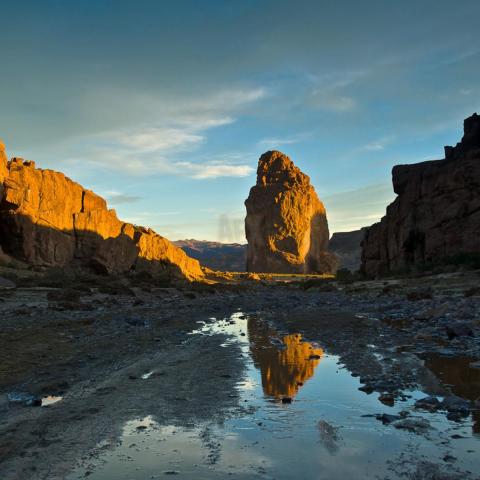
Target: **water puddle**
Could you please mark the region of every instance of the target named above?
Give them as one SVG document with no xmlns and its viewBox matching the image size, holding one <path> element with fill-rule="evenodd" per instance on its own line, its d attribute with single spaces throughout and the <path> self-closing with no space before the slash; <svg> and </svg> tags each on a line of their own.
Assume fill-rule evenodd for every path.
<svg viewBox="0 0 480 480">
<path fill-rule="evenodd" d="M 441 413 L 418 412 L 412 407 L 416 400 L 425 396 L 421 391 L 410 391 L 408 400 L 395 402 L 392 406 L 381 404 L 376 393 L 368 395 L 357 389 L 362 385 L 341 363 L 339 358 L 326 352 L 315 342 L 305 341 L 300 334 L 281 334 L 259 318 L 247 317 L 239 312 L 229 318 L 201 323 L 190 335 L 218 336 L 222 348 L 239 347 L 246 366 L 245 375 L 237 385 L 241 405 L 248 406 L 244 414 L 234 415 L 221 424 L 211 422 L 183 426 L 161 425 L 152 417 L 131 420 L 124 425 L 120 442 L 110 447 L 96 459 L 76 471 L 69 479 L 89 478 L 94 480 L 153 479 L 175 474 L 178 478 L 214 479 L 229 476 L 234 478 L 317 479 L 340 479 L 401 478 L 423 468 L 435 479 L 425 460 L 438 464 L 442 470 L 480 472 L 480 459 L 477 455 L 480 439 L 475 433 L 476 418 L 468 417 L 459 422 L 451 422 Z M 450 370 L 442 362 L 442 379 L 447 383 Z M 468 377 L 467 383 L 477 381 L 478 377 Z M 396 429 L 390 419 L 399 419 Z M 384 424 L 376 417 L 383 414 Z M 475 396 L 476 390 L 465 394 Z"/>
<path fill-rule="evenodd" d="M 41 406 L 44 407 L 54 404 L 64 399 L 63 398 L 62 396 L 54 396 L 50 395 L 50 396 L 43 397 L 41 400 Z"/>
<path fill-rule="evenodd" d="M 441 380 L 444 385 L 450 389 L 452 393 L 460 397 L 473 402 L 480 399 L 480 369 L 475 367 L 475 363 L 473 358 L 467 356 L 461 357 L 452 357 L 444 356 L 434 353 L 430 353 L 423 356 L 426 366 Z M 480 435 L 480 409 L 472 412 L 473 423 L 472 428 L 475 434 Z"/>
<path fill-rule="evenodd" d="M 64 399 L 62 396 L 58 396 L 50 395 L 42 397 L 37 396 L 29 393 L 23 392 L 12 392 L 7 395 L 7 399 L 10 403 L 25 406 L 40 406 L 45 407 L 56 403 Z"/>
</svg>

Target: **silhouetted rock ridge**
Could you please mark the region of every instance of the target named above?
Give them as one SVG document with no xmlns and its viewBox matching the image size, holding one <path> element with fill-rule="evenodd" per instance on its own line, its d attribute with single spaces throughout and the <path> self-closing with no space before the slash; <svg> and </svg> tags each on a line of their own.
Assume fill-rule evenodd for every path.
<svg viewBox="0 0 480 480">
<path fill-rule="evenodd" d="M 381 221 L 368 228 L 362 247 L 362 270 L 368 277 L 403 269 L 412 265 L 443 263 L 462 256 L 480 255 L 480 117 L 475 113 L 464 121 L 464 135 L 460 143 L 453 147 L 445 147 L 445 159 L 406 165 L 395 166 L 392 171 L 393 188 L 398 197 L 387 208 L 386 214 Z"/>
</svg>

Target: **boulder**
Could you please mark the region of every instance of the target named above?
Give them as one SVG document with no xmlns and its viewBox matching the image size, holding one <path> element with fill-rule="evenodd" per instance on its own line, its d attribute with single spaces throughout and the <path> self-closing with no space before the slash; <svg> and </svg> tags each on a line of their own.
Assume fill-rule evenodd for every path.
<svg viewBox="0 0 480 480">
<path fill-rule="evenodd" d="M 247 272 L 292 273 L 323 273 L 332 269 L 331 259 L 327 252 L 329 233 L 325 207 L 319 199 L 307 175 L 301 172 L 287 156 L 278 151 L 268 151 L 261 156 L 258 164 L 256 185 L 252 187 L 245 203 L 247 211 L 245 222 L 246 235 L 248 243 L 247 252 Z"/>
<path fill-rule="evenodd" d="M 193 280 L 202 278 L 203 274 L 199 262 L 188 257 L 185 252 L 151 230 L 125 223 L 119 220 L 114 210 L 109 210 L 104 199 L 71 180 L 63 174 L 55 171 L 38 169 L 33 162 L 15 158 L 7 162 L 3 144 L 0 142 L 0 183 L 2 187 L 0 199 L 0 250 L 11 257 L 35 266 L 64 267 L 73 264 L 92 267 L 105 274 L 129 272 L 135 270 L 147 271 L 153 274 L 161 272 L 164 276 Z"/>
<path fill-rule="evenodd" d="M 367 276 L 372 277 L 405 269 L 413 265 L 447 263 L 459 258 L 477 258 L 480 254 L 480 117 L 476 113 L 464 121 L 464 135 L 461 142 L 454 147 L 445 147 L 445 159 L 430 161 L 409 165 L 397 165 L 392 170 L 393 189 L 398 196 L 387 208 L 386 214 L 381 221 L 368 228 L 362 243 L 362 270 Z"/>
</svg>

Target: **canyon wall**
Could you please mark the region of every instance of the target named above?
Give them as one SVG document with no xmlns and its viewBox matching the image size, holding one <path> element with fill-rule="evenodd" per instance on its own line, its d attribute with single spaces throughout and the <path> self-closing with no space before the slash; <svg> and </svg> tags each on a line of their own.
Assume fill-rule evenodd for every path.
<svg viewBox="0 0 480 480">
<path fill-rule="evenodd" d="M 370 277 L 401 270 L 413 265 L 445 263 L 458 256 L 480 255 L 480 117 L 475 113 L 464 121 L 464 135 L 460 143 L 453 147 L 445 147 L 445 159 L 406 165 L 395 166 L 392 171 L 393 187 L 397 197 L 387 208 L 386 214 L 381 221 L 368 228 L 362 246 L 362 272 Z"/>
<path fill-rule="evenodd" d="M 136 271 L 146 271 L 150 273 L 191 280 L 200 279 L 203 275 L 199 262 L 190 258 L 180 249 L 150 229 L 123 222 L 118 219 L 115 211 L 109 209 L 104 199 L 71 180 L 62 173 L 36 168 L 34 162 L 17 158 L 7 161 L 4 144 L 0 142 L 0 246 L 4 253 L 13 258 L 34 266 L 57 267 L 76 265 L 91 267 L 101 273 L 114 274 Z"/>
<path fill-rule="evenodd" d="M 361 245 L 365 232 L 365 229 L 358 230 L 347 232 L 337 232 L 332 235 L 329 242 L 329 251 L 337 255 L 339 262 L 339 268 L 346 268 L 353 272 L 359 271 L 361 264 L 361 254 L 362 250 Z"/>
<path fill-rule="evenodd" d="M 327 253 L 329 235 L 326 211 L 310 182 L 309 177 L 300 171 L 286 155 L 277 151 L 268 151 L 261 156 L 258 164 L 256 185 L 252 187 L 245 203 L 247 211 L 245 223 L 247 242 L 247 272 L 292 273 L 324 273 L 332 270 L 332 256 Z"/>
</svg>

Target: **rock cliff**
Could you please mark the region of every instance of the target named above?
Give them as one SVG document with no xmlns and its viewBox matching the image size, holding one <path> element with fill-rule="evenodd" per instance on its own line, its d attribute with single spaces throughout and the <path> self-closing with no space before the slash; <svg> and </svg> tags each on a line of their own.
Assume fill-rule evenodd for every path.
<svg viewBox="0 0 480 480">
<path fill-rule="evenodd" d="M 464 135 L 460 143 L 453 147 L 445 146 L 445 159 L 406 165 L 395 166 L 392 171 L 393 187 L 397 197 L 387 208 L 386 216 L 379 222 L 368 228 L 362 246 L 362 270 L 368 277 L 403 269 L 412 265 L 425 264 L 446 263 L 459 256 L 480 255 L 480 117 L 475 113 L 464 121 Z"/>
<path fill-rule="evenodd" d="M 107 208 L 106 201 L 91 191 L 74 182 L 61 173 L 36 168 L 34 162 L 17 158 L 7 161 L 4 145 L 0 142 L 0 249 L 12 257 L 34 266 L 62 267 L 75 264 L 92 267 L 102 273 L 122 273 L 134 270 L 193 280 L 201 278 L 203 274 L 198 261 L 190 258 L 181 250 L 152 230 L 126 223 L 118 219 L 115 211 Z"/>
<path fill-rule="evenodd" d="M 335 254 L 339 259 L 339 268 L 346 268 L 353 272 L 359 270 L 361 263 L 361 243 L 365 233 L 365 229 L 358 230 L 347 232 L 337 232 L 333 234 L 329 242 L 329 251 Z"/>
<path fill-rule="evenodd" d="M 328 244 L 329 234 L 325 208 L 317 196 L 308 176 L 301 172 L 287 156 L 277 151 L 268 151 L 261 156 L 258 164 L 256 185 L 252 187 L 245 203 L 247 211 L 245 225 L 248 244 L 247 251 L 247 271 L 254 272 L 295 273 L 323 273 L 331 270 L 331 256 L 326 252 Z"/>
</svg>

